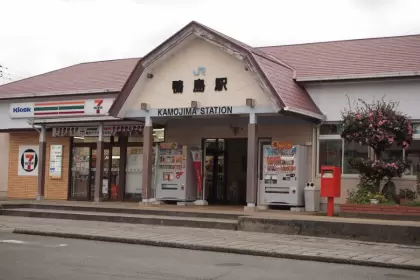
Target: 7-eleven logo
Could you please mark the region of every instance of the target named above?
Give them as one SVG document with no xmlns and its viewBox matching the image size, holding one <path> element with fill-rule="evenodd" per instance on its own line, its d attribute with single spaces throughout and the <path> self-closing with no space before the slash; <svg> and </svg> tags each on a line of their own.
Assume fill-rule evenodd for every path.
<svg viewBox="0 0 420 280">
<path fill-rule="evenodd" d="M 22 154 L 20 160 L 20 164 L 23 170 L 29 173 L 34 171 L 36 168 L 38 164 L 38 156 L 36 151 L 32 149 L 26 149 Z"/>
<path fill-rule="evenodd" d="M 98 100 L 94 100 L 95 105 L 94 108 L 95 109 L 97 114 L 100 114 L 102 109 L 103 109 L 103 106 L 102 105 L 104 100 L 102 99 L 96 99 Z"/>
</svg>

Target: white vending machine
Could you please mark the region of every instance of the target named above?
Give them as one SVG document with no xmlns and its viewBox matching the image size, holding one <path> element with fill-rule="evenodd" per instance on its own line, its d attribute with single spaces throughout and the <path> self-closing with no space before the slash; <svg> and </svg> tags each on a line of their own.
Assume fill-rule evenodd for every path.
<svg viewBox="0 0 420 280">
<path fill-rule="evenodd" d="M 260 181 L 261 197 L 261 203 L 264 205 L 276 205 L 299 206 L 304 206 L 304 191 L 307 181 L 308 162 L 307 157 L 307 147 L 299 145 L 281 144 L 273 141 L 272 145 L 263 145 L 263 169 L 262 180 Z"/>
<path fill-rule="evenodd" d="M 189 147 L 184 145 L 180 145 L 176 143 L 160 143 L 157 152 L 158 152 L 157 159 L 158 159 L 156 171 L 156 180 L 157 184 L 156 189 L 156 200 L 163 201 L 172 201 L 187 202 L 196 200 L 197 191 L 196 187 L 191 154 Z"/>
</svg>

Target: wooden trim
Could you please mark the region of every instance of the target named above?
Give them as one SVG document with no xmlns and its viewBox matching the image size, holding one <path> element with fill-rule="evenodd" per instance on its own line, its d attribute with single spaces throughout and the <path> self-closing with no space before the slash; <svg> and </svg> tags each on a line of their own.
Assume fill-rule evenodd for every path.
<svg viewBox="0 0 420 280">
<path fill-rule="evenodd" d="M 126 171 L 127 151 L 127 145 L 128 137 L 124 136 L 120 138 L 119 137 L 120 145 L 120 154 L 119 175 L 119 179 L 118 186 L 119 184 L 117 199 L 119 201 L 123 201 L 125 196 L 126 182 Z"/>
</svg>

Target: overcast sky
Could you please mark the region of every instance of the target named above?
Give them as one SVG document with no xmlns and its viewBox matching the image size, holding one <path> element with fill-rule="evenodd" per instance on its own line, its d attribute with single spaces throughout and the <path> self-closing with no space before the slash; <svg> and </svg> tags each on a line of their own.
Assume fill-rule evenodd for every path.
<svg viewBox="0 0 420 280">
<path fill-rule="evenodd" d="M 237 0 L 0 0 L 0 64 L 7 68 L 5 76 L 15 80 L 82 62 L 143 56 L 190 21 L 195 20 L 228 35 L 253 46 L 273 45 L 332 40 L 415 34 L 420 34 L 420 0 Z M 0 78 L 0 83 L 9 82 L 5 78 Z"/>
</svg>

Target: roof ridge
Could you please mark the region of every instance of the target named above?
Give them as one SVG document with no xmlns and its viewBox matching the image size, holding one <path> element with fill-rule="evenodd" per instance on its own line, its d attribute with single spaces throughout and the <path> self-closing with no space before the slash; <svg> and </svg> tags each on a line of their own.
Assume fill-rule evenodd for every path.
<svg viewBox="0 0 420 280">
<path fill-rule="evenodd" d="M 116 61 L 127 60 L 137 59 L 139 60 L 142 58 L 140 57 L 131 57 L 129 58 L 123 58 L 111 59 L 105 60 L 93 61 L 89 61 L 76 64 L 74 65 L 85 64 L 97 63 L 108 62 Z"/>
<path fill-rule="evenodd" d="M 252 54 L 257 55 L 270 61 L 287 68 L 293 71 L 295 71 L 295 69 L 291 66 L 281 60 L 277 58 L 272 55 L 266 53 L 262 51 L 261 52 L 265 55 L 261 55 L 261 53 L 257 53 L 252 51 Z"/>
<path fill-rule="evenodd" d="M 193 21 L 189 24 L 195 24 L 203 28 L 205 28 L 217 34 L 227 38 L 231 40 L 232 42 L 239 43 L 244 46 L 241 47 L 246 47 L 249 52 L 250 52 L 252 56 L 254 54 L 269 60 L 273 62 L 288 68 L 293 71 L 295 71 L 295 69 L 286 63 L 270 54 L 269 54 L 250 45 L 223 33 L 196 21 Z"/>
<path fill-rule="evenodd" d="M 0 87 L 7 86 L 5 85 L 10 85 L 16 83 L 38 77 L 45 75 L 48 75 L 52 73 L 56 72 L 73 67 L 75 67 L 79 65 L 92 64 L 97 63 L 101 63 L 115 61 L 123 60 L 136 59 L 140 60 L 142 58 L 140 57 L 135 57 L 131 58 L 113 59 L 107 60 L 95 61 L 87 62 L 83 62 L 74 64 L 64 67 L 50 71 L 35 75 L 18 80 L 10 82 L 10 83 L 1 84 Z"/>
<path fill-rule="evenodd" d="M 20 82 L 26 80 L 27 80 L 38 77 L 49 74 L 60 71 L 64 69 L 70 68 L 84 63 L 77 63 L 79 64 L 75 64 L 64 67 L 50 71 L 39 74 L 32 76 L 28 77 L 18 80 L 8 83 L 0 85 L 0 88 L 4 86 L 9 85 Z"/>
<path fill-rule="evenodd" d="M 395 38 L 412 37 L 420 37 L 420 34 L 409 34 L 405 35 L 387 36 L 374 37 L 362 38 L 350 39 L 332 40 L 313 42 L 299 43 L 291 44 L 275 45 L 263 46 L 255 47 L 259 49 L 278 47 L 289 47 L 293 46 L 312 45 L 320 44 L 335 43 L 343 42 L 364 41 L 370 40 L 391 39 Z"/>
</svg>

